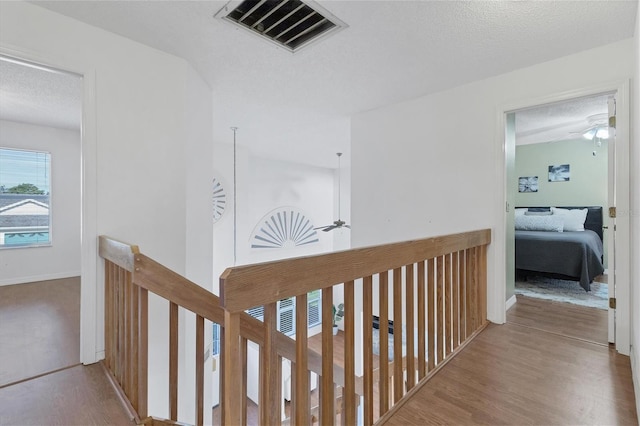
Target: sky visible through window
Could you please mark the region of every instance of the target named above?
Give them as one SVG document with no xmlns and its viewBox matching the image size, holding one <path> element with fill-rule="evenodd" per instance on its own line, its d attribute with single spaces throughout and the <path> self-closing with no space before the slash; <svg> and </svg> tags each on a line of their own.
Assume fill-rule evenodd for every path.
<svg viewBox="0 0 640 426">
<path fill-rule="evenodd" d="M 20 184 L 27 183 L 35 185 L 46 194 L 49 194 L 50 174 L 50 154 L 45 152 L 30 151 L 0 148 L 0 186 L 7 190 Z"/>
</svg>

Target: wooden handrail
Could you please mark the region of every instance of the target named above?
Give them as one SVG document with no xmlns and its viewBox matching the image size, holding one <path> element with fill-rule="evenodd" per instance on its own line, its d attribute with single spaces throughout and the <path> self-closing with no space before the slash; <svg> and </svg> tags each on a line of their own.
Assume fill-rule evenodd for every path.
<svg viewBox="0 0 640 426">
<path fill-rule="evenodd" d="M 104 236 L 99 236 L 98 253 L 100 257 L 115 264 L 129 272 L 134 272 L 134 255 L 141 253 L 137 245 L 132 245 Z"/>
<path fill-rule="evenodd" d="M 283 299 L 305 294 L 317 289 L 357 279 L 379 272 L 396 269 L 405 265 L 440 256 L 452 252 L 489 244 L 491 240 L 491 229 L 482 230 L 356 249 L 331 253 L 235 267 L 225 270 L 220 279 L 220 295 L 223 307 L 230 312 L 239 312 Z M 227 291 L 232 288 L 232 292 Z"/>
<path fill-rule="evenodd" d="M 322 290 L 322 353 L 325 357 L 325 371 L 332 366 L 326 363 L 334 357 L 330 324 L 334 285 L 342 285 L 344 298 L 344 385 L 341 391 L 343 408 L 339 414 L 335 410 L 335 394 L 328 374 L 319 391 L 320 406 L 311 410 L 319 415 L 321 424 L 335 424 L 338 416 L 343 424 L 355 424 L 358 416 L 356 392 L 364 398 L 364 424 L 371 424 L 405 401 L 408 393 L 422 385 L 467 345 L 487 324 L 486 311 L 487 247 L 491 241 L 491 230 L 475 231 L 325 254 L 229 268 L 220 277 L 221 302 L 227 324 L 238 324 L 245 310 L 262 306 L 265 312 L 272 312 L 278 300 L 296 298 L 296 320 L 297 364 L 294 373 L 291 405 L 293 421 L 298 425 L 311 421 L 306 346 L 307 293 Z M 223 402 L 224 412 L 223 422 L 227 424 L 246 424 L 246 409 L 240 403 L 244 390 L 232 382 L 246 367 L 236 355 L 241 340 L 235 326 L 225 333 L 224 346 L 226 394 Z M 369 321 L 373 311 L 373 288 L 379 289 L 377 311 L 382 325 L 391 320 L 396 331 L 393 345 L 388 344 L 387 326 L 380 327 L 379 369 L 373 369 L 373 344 Z M 364 313 L 362 355 L 353 350 L 358 343 L 354 338 L 356 319 Z M 364 377 L 356 377 L 356 357 L 361 357 L 364 366 Z M 260 363 L 261 372 L 273 368 L 273 361 Z M 374 386 L 380 398 L 378 410 L 374 411 Z M 260 392 L 270 394 L 264 379 L 261 383 Z M 361 288 L 354 294 L 356 280 Z M 360 311 L 355 310 L 357 303 L 362 303 Z"/>
<path fill-rule="evenodd" d="M 219 297 L 141 253 L 138 247 L 104 236 L 99 236 L 99 255 L 106 261 L 130 274 L 129 282 L 145 292 L 150 292 L 170 301 L 172 316 L 177 322 L 177 316 L 173 310 L 178 306 L 194 313 L 199 317 L 209 320 L 224 327 L 225 321 L 225 311 L 221 308 Z M 240 316 L 240 335 L 246 339 L 263 346 L 265 342 L 264 326 L 262 322 L 243 312 Z M 295 363 L 297 358 L 296 341 L 283 333 L 274 332 L 276 354 Z M 322 356 L 311 349 L 307 349 L 308 369 L 322 377 Z M 126 377 L 120 373 L 127 362 L 121 359 L 116 359 L 111 367 L 107 361 L 107 368 L 114 367 L 113 376 L 114 381 L 122 386 L 127 387 L 124 382 Z M 333 364 L 333 381 L 343 387 L 345 378 L 344 369 Z M 107 330 L 106 340 L 114 342 L 114 348 L 118 343 L 118 338 Z M 116 301 L 119 310 L 113 315 L 122 315 L 120 308 L 124 308 L 126 302 L 122 299 Z M 171 413 L 174 417 L 176 399 L 175 395 L 171 399 Z M 118 334 L 124 334 L 123 321 L 117 320 L 120 328 Z M 146 401 L 140 401 L 141 405 L 134 407 L 138 410 L 146 405 Z M 119 350 L 119 356 L 125 355 L 125 351 Z M 146 408 L 144 413 L 136 413 L 146 418 Z M 122 391 L 129 399 L 133 396 Z M 117 279 L 123 273 L 115 273 Z M 172 322 L 172 331 L 177 323 Z M 177 374 L 170 368 L 173 377 Z M 361 392 L 361 383 L 356 389 Z"/>
<path fill-rule="evenodd" d="M 148 292 L 169 300 L 170 334 L 169 378 L 176 383 L 178 364 L 178 308 L 196 314 L 196 425 L 203 425 L 204 349 L 204 319 L 210 320 L 224 328 L 220 359 L 222 420 L 227 424 L 247 424 L 247 343 L 252 342 L 259 346 L 259 420 L 270 424 L 280 422 L 282 359 L 290 359 L 291 417 L 284 422 L 303 424 L 315 419 L 324 425 L 356 423 L 362 396 L 364 423 L 370 425 L 404 403 L 406 396 L 430 378 L 486 326 L 486 297 L 487 247 L 491 240 L 490 229 L 475 231 L 227 269 L 220 278 L 221 298 L 141 253 L 137 247 L 103 236 L 99 240 L 99 254 L 105 261 L 105 364 L 142 420 L 147 416 L 147 354 Z M 332 309 L 334 301 L 333 285 L 342 285 L 344 298 L 344 333 L 338 337 L 344 341 L 344 366 L 337 366 L 333 358 Z M 322 350 L 318 353 L 307 346 L 307 292 L 322 290 L 322 302 L 314 309 L 320 309 Z M 276 302 L 295 297 L 296 339 L 276 331 Z M 369 317 L 379 313 L 381 325 L 391 320 L 396 331 L 393 345 L 389 345 L 387 327 L 380 328 L 379 369 L 373 369 L 373 342 Z M 168 424 L 178 424 L 177 384 L 170 383 Z M 310 407 L 310 372 L 319 375 L 319 406 Z M 356 351 L 357 319 L 363 314 L 362 354 Z M 264 323 L 244 312 L 257 306 L 264 307 Z M 362 355 L 363 377 L 356 376 L 356 359 Z M 377 411 L 373 410 L 374 387 L 380 399 Z M 378 305 L 374 303 L 376 286 Z"/>
</svg>

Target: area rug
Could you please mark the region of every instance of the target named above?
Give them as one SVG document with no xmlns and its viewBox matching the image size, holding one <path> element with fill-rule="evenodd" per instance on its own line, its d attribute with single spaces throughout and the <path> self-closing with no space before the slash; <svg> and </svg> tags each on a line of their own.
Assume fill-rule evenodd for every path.
<svg viewBox="0 0 640 426">
<path fill-rule="evenodd" d="M 515 286 L 515 294 L 535 298 L 575 304 L 590 307 L 606 310 L 608 309 L 608 284 L 595 282 L 591 283 L 591 291 L 587 292 L 581 287 L 577 281 L 573 281 L 534 276 L 529 276 L 526 281 L 516 281 Z"/>
</svg>

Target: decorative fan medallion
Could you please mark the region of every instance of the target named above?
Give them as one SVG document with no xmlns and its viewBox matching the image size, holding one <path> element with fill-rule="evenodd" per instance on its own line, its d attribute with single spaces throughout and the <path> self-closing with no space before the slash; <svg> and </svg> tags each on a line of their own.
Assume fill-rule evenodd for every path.
<svg viewBox="0 0 640 426">
<path fill-rule="evenodd" d="M 212 192 L 213 214 L 213 221 L 214 223 L 221 219 L 225 211 L 226 205 L 226 193 L 222 184 L 218 178 L 214 177 L 212 183 Z"/>
<path fill-rule="evenodd" d="M 291 207 L 285 207 L 276 210 L 263 217 L 255 228 L 254 233 L 251 239 L 251 247 L 256 249 L 273 248 L 287 248 L 300 246 L 315 243 L 319 241 L 317 232 L 314 229 L 312 222 L 302 213 Z"/>
</svg>

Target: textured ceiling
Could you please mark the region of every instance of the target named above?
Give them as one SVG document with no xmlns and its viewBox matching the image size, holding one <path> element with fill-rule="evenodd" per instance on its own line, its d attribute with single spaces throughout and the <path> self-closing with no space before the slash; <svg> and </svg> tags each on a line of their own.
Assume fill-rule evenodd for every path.
<svg viewBox="0 0 640 426">
<path fill-rule="evenodd" d="M 257 154 L 333 167 L 335 151 L 349 152 L 350 127 L 349 116 L 355 113 L 449 88 L 633 36 L 636 1 L 354 1 L 321 1 L 322 6 L 348 24 L 348 28 L 296 54 L 292 54 L 212 16 L 227 2 L 213 1 L 39 1 L 33 3 L 184 58 L 191 63 L 212 88 L 214 96 L 214 139 L 228 143 L 233 139 L 229 126 L 239 126 L 238 143 L 249 147 Z"/>
<path fill-rule="evenodd" d="M 75 75 L 12 62 L 0 56 L 0 119 L 67 129 L 79 130 L 81 125 L 81 78 Z"/>
<path fill-rule="evenodd" d="M 608 94 L 581 98 L 528 109 L 516 112 L 516 145 L 550 142 L 581 138 L 583 133 L 591 127 L 599 124 L 606 125 L 608 113 Z"/>
</svg>

